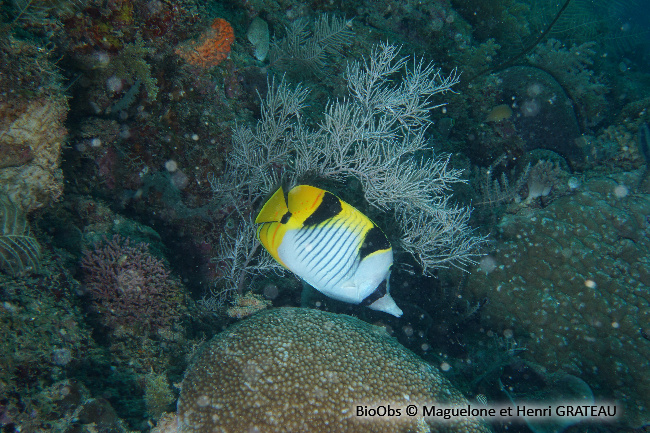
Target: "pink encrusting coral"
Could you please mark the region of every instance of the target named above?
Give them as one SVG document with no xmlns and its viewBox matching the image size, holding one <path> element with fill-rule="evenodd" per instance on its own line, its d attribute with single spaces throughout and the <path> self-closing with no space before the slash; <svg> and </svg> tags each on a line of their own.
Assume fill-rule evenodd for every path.
<svg viewBox="0 0 650 433">
<path fill-rule="evenodd" d="M 155 330 L 162 327 L 169 327 L 180 315 L 181 301 L 182 294 L 172 279 L 162 260 L 150 254 L 146 243 L 132 244 L 129 238 L 116 235 L 110 240 L 106 239 L 104 243 L 96 246 L 94 250 L 86 250 L 81 265 L 83 269 L 86 289 L 93 301 L 93 308 L 100 316 L 100 322 L 111 328 Z"/>
</svg>

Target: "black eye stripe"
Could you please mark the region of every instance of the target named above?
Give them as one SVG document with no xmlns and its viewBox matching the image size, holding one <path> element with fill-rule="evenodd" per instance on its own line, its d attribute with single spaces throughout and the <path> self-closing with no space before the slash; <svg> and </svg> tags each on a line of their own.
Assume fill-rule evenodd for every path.
<svg viewBox="0 0 650 433">
<path fill-rule="evenodd" d="M 304 226 L 312 226 L 317 225 L 325 221 L 338 215 L 342 210 L 342 205 L 340 200 L 333 194 L 325 191 L 322 200 L 318 207 L 303 223 Z"/>
<path fill-rule="evenodd" d="M 292 215 L 291 212 L 287 211 L 282 217 L 280 221 L 281 224 L 285 224 L 288 222 Z"/>
</svg>

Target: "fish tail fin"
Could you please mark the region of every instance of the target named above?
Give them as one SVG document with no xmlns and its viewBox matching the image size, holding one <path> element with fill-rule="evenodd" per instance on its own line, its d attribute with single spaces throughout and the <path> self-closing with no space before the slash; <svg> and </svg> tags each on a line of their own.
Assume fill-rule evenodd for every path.
<svg viewBox="0 0 650 433">
<path fill-rule="evenodd" d="M 256 224 L 276 222 L 280 222 L 282 218 L 288 211 L 287 203 L 286 201 L 284 192 L 282 187 L 280 187 L 263 206 L 255 220 Z"/>
</svg>

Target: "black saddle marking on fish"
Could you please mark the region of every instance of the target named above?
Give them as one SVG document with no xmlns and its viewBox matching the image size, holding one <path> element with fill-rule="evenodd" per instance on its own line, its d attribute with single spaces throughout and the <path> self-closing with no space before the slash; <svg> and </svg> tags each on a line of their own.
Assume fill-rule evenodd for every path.
<svg viewBox="0 0 650 433">
<path fill-rule="evenodd" d="M 360 302 L 360 306 L 368 306 L 385 296 L 387 292 L 387 280 L 383 280 L 373 292 Z"/>
<path fill-rule="evenodd" d="M 364 241 L 359 251 L 360 260 L 371 254 L 377 251 L 383 250 L 387 250 L 391 248 L 390 244 L 385 234 L 379 228 L 375 226 L 368 231 L 365 236 Z"/>
<path fill-rule="evenodd" d="M 339 198 L 329 192 L 325 191 L 321 202 L 317 209 L 304 221 L 303 226 L 309 226 L 316 225 L 336 216 L 342 211 L 342 206 Z"/>
<path fill-rule="evenodd" d="M 288 222 L 292 215 L 290 211 L 287 211 L 282 217 L 280 221 L 281 224 L 285 224 Z"/>
</svg>

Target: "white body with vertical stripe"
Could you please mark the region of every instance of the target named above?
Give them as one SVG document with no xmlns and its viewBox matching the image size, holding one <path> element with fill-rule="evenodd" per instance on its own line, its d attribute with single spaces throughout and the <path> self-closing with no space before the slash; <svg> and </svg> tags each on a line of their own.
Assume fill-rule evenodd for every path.
<svg viewBox="0 0 650 433">
<path fill-rule="evenodd" d="M 348 225 L 334 219 L 330 221 L 329 229 L 307 228 L 287 231 L 281 245 L 278 249 L 278 254 L 287 267 L 304 280 L 327 296 L 345 302 L 357 304 L 361 302 L 373 292 L 382 281 L 388 280 L 393 259 L 392 250 L 377 252 L 361 260 L 358 255 L 360 238 L 358 233 L 344 226 Z"/>
<path fill-rule="evenodd" d="M 389 293 L 389 280 L 393 257 L 392 249 L 386 236 L 370 219 L 356 209 L 327 191 L 307 185 L 298 185 L 290 190 L 286 198 L 281 187 L 267 200 L 256 219 L 259 240 L 276 260 L 323 294 L 337 300 L 361 305 L 399 317 L 403 314 Z"/>
</svg>

